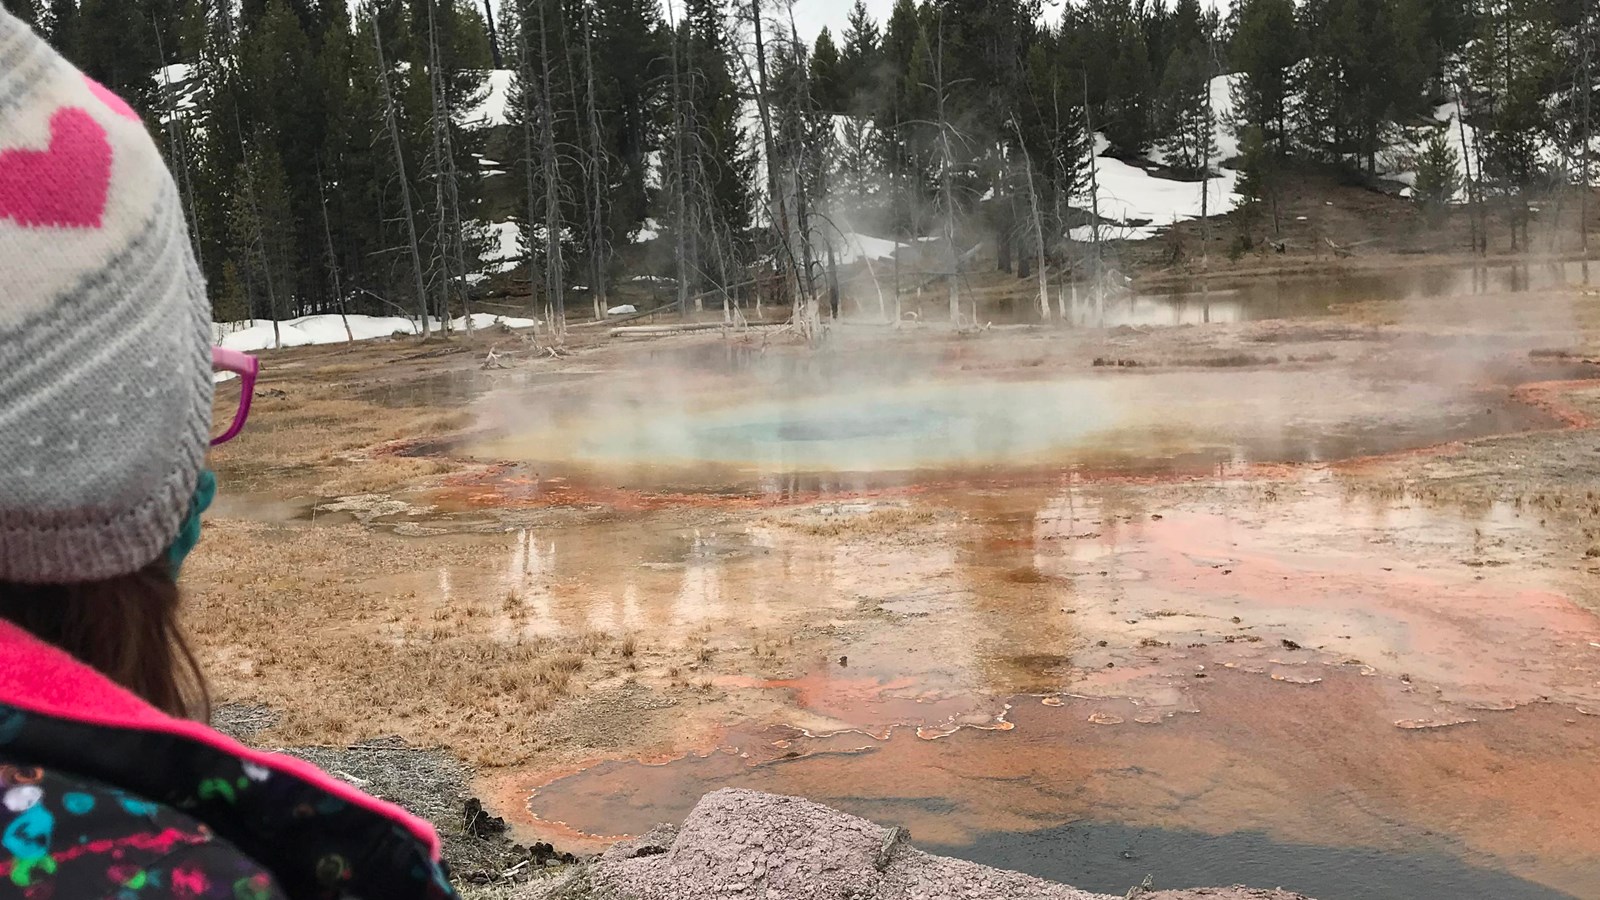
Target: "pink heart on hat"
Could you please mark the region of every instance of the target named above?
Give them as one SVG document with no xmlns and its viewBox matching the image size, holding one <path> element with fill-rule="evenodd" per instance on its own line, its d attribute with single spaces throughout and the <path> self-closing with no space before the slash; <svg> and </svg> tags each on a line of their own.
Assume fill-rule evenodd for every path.
<svg viewBox="0 0 1600 900">
<path fill-rule="evenodd" d="M 107 198 L 111 169 L 112 151 L 105 129 L 83 108 L 69 107 L 58 110 L 50 120 L 51 141 L 47 150 L 8 149 L 0 152 L 0 218 L 9 218 L 26 227 L 100 228 Z"/>
</svg>

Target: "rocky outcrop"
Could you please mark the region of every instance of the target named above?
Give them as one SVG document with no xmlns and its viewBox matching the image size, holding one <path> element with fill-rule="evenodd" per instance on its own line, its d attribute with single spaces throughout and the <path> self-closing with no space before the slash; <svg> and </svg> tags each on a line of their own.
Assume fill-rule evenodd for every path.
<svg viewBox="0 0 1600 900">
<path fill-rule="evenodd" d="M 804 799 L 728 788 L 703 796 L 680 829 L 662 826 L 644 836 L 619 843 L 590 864 L 526 886 L 517 900 L 1121 900 L 1032 877 L 917 851 L 902 828 L 882 826 Z M 1296 893 L 1219 888 L 1142 894 L 1151 900 L 1307 900 Z"/>
</svg>

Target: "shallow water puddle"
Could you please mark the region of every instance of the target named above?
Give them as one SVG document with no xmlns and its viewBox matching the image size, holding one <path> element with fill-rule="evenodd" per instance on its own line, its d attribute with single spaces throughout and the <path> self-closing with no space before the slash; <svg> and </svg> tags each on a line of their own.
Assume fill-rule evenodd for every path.
<svg viewBox="0 0 1600 900">
<path fill-rule="evenodd" d="M 596 830 L 641 832 L 657 822 L 679 820 L 704 791 L 733 785 L 807 796 L 881 821 L 906 825 L 919 840 L 959 855 L 1111 891 L 1156 871 L 1160 886 L 1263 880 L 1332 900 L 1349 897 L 1554 896 L 1522 878 L 1584 897 L 1600 891 L 1593 827 L 1600 826 L 1600 787 L 1591 776 L 1600 755 L 1600 722 L 1545 705 L 1484 716 L 1466 727 L 1428 733 L 1395 728 L 1382 710 L 1389 687 L 1346 670 L 1330 670 L 1317 686 L 1288 686 L 1258 675 L 1224 671 L 1191 691 L 1195 712 L 1141 724 L 1118 702 L 1064 697 L 1057 706 L 1018 696 L 1005 732 L 963 730 L 933 741 L 901 729 L 886 739 L 808 745 L 803 737 L 739 734 L 718 750 L 656 765 L 606 761 L 534 789 L 528 809 L 561 835 Z M 1059 837 L 1074 824 L 1092 830 L 1115 823 L 1101 833 L 1095 857 L 1063 857 Z M 1442 858 L 1494 871 L 1492 879 L 1457 877 L 1434 883 L 1410 880 Z M 1325 859 L 1371 859 L 1379 871 L 1340 880 L 1321 863 Z M 1300 852 L 1263 861 L 1239 850 L 1276 845 L 1298 845 Z M 1137 854 L 1139 866 L 1122 865 L 1122 851 Z M 1197 869 L 1194 859 L 1215 856 Z"/>
<path fill-rule="evenodd" d="M 1462 297 L 1493 293 L 1519 293 L 1590 283 L 1589 264 L 1578 261 L 1528 265 L 1502 265 L 1353 272 L 1317 277 L 1254 277 L 1244 284 L 1217 288 L 1180 286 L 1168 290 L 1115 297 L 1101 306 L 1081 302 L 1072 310 L 1075 323 L 1108 327 L 1193 325 L 1326 315 L 1343 305 L 1370 302 L 1396 302 L 1419 297 Z"/>
<path fill-rule="evenodd" d="M 544 628 L 653 627 L 668 635 L 710 625 L 712 644 L 735 649 L 759 627 L 784 631 L 827 626 L 783 660 L 787 675 L 719 674 L 728 728 L 717 745 L 674 761 L 605 760 L 561 778 L 535 772 L 507 783 L 505 796 L 532 793 L 524 828 L 575 844 L 587 833 L 633 832 L 680 817 L 703 791 L 731 784 L 805 795 L 908 827 L 922 839 L 963 855 L 1057 876 L 1064 873 L 1040 836 L 1077 822 L 1109 822 L 1147 834 L 1139 852 L 1162 870 L 1209 836 L 1225 847 L 1298 846 L 1309 871 L 1370 854 L 1377 872 L 1435 871 L 1418 860 L 1460 859 L 1585 896 L 1600 891 L 1600 838 L 1570 823 L 1597 815 L 1600 719 L 1578 711 L 1600 706 L 1600 626 L 1569 599 L 1565 573 L 1528 568 L 1518 550 L 1538 523 L 1498 506 L 1473 515 L 1345 498 L 1325 475 L 1313 474 L 1278 500 L 1251 499 L 1249 483 L 1218 483 L 1228 500 L 1152 511 L 1148 492 L 1068 480 L 1059 490 L 926 491 L 911 504 L 947 512 L 908 531 L 820 536 L 765 524 L 743 538 L 763 551 L 745 555 L 702 554 L 681 568 L 619 566 L 588 570 L 586 595 L 550 593 Z M 1210 881 L 1246 880 L 1252 860 L 1243 849 L 1236 867 Z M 1451 896 L 1418 890 L 1396 880 L 1387 896 Z M 1546 896 L 1513 878 L 1504 896 Z M 1296 887 L 1288 862 L 1272 881 Z M 1330 891 L 1313 879 L 1324 898 L 1371 895 Z"/>
</svg>

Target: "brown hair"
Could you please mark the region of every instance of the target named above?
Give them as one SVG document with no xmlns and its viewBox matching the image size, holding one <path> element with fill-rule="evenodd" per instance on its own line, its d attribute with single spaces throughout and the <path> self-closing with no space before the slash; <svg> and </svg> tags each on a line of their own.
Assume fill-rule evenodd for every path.
<svg viewBox="0 0 1600 900">
<path fill-rule="evenodd" d="M 133 573 L 90 583 L 37 585 L 0 582 L 0 615 L 45 641 L 59 647 L 168 714 L 204 720 L 209 717 L 210 696 L 204 677 L 176 619 L 181 595 L 164 557 Z"/>
</svg>

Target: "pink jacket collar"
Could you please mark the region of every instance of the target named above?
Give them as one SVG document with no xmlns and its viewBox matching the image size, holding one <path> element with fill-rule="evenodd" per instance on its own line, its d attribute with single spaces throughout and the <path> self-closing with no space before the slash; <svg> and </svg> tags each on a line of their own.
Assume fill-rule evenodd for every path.
<svg viewBox="0 0 1600 900">
<path fill-rule="evenodd" d="M 370 796 L 294 757 L 249 748 L 203 724 L 168 716 L 58 648 L 41 641 L 9 621 L 0 618 L 0 703 L 40 715 L 106 728 L 138 730 L 188 739 L 271 771 L 307 783 L 339 799 L 383 817 L 413 835 L 431 854 L 435 862 L 440 859 L 440 842 L 432 825 L 389 803 Z"/>
</svg>

